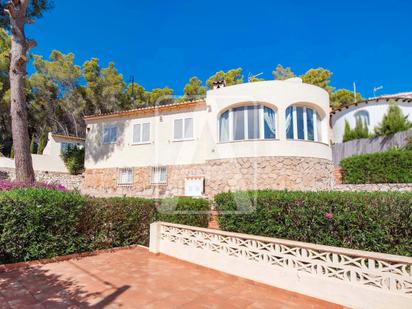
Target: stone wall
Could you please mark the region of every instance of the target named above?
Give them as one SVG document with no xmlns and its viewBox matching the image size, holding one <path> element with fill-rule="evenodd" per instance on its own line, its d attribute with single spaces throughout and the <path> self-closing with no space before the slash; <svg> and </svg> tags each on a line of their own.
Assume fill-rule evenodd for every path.
<svg viewBox="0 0 412 309">
<path fill-rule="evenodd" d="M 147 197 L 180 196 L 184 194 L 185 178 L 193 176 L 202 176 L 205 180 L 205 196 L 210 198 L 221 192 L 242 190 L 265 189 L 316 190 L 330 190 L 334 184 L 333 175 L 334 169 L 331 160 L 297 157 L 261 157 L 257 158 L 245 158 L 214 160 L 208 161 L 204 164 L 176 165 L 167 167 L 167 185 L 151 185 L 151 167 L 137 167 L 133 169 L 134 178 L 132 185 L 125 186 L 117 184 L 118 168 L 104 169 L 86 169 L 84 185 L 82 189 L 82 193 L 98 196 L 129 195 Z"/>
<path fill-rule="evenodd" d="M 404 192 L 412 192 L 412 184 L 410 183 L 387 183 L 383 184 L 345 184 L 337 185 L 332 189 L 335 191 L 343 191 L 356 192 L 363 191 L 370 192 L 381 191 Z"/>
<path fill-rule="evenodd" d="M 40 182 L 58 184 L 60 184 L 70 190 L 80 190 L 83 182 L 84 176 L 82 175 L 72 175 L 65 173 L 60 173 L 46 172 L 36 171 L 36 180 Z M 0 171 L 0 180 L 15 180 L 15 169 L 1 168 Z"/>
</svg>

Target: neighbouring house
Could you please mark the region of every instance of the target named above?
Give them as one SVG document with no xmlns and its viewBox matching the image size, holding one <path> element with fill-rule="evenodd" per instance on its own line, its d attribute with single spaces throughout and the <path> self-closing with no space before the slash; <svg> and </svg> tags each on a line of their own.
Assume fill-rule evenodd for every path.
<svg viewBox="0 0 412 309">
<path fill-rule="evenodd" d="M 375 127 L 377 127 L 382 120 L 384 115 L 388 110 L 389 105 L 393 103 L 399 106 L 404 115 L 407 116 L 410 121 L 412 121 L 412 92 L 406 92 L 390 95 L 386 95 L 372 98 L 344 106 L 337 109 L 331 112 L 331 124 L 333 131 L 333 141 L 336 143 L 342 143 L 345 129 L 345 121 L 348 121 L 351 128 L 355 127 L 357 119 L 362 120 L 367 126 L 370 133 L 373 133 Z"/>
<path fill-rule="evenodd" d="M 279 189 L 306 190 L 329 189 L 333 183 L 333 168 L 329 132 L 329 97 L 327 92 L 318 87 L 303 83 L 298 77 L 284 81 L 267 81 L 248 83 L 225 87 L 221 84 L 207 92 L 206 98 L 195 101 L 139 108 L 133 110 L 86 116 L 86 151 L 84 191 L 90 194 L 131 195 L 151 197 L 162 196 L 202 196 L 211 197 L 220 192 L 253 189 Z"/>
<path fill-rule="evenodd" d="M 84 147 L 85 140 L 82 138 L 64 135 L 59 134 L 49 133 L 46 147 L 44 149 L 43 154 L 32 154 L 33 169 L 37 172 L 66 173 L 69 173 L 62 158 L 61 159 L 61 154 L 66 148 L 76 146 L 80 147 Z M 8 169 L 12 170 L 16 168 L 15 167 L 14 159 L 0 157 L 0 169 Z"/>
</svg>

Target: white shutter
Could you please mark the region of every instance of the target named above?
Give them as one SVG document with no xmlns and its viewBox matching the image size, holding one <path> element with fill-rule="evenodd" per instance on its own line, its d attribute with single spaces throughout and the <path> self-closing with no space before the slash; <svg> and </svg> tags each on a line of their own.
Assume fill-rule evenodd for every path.
<svg viewBox="0 0 412 309">
<path fill-rule="evenodd" d="M 183 119 L 178 119 L 174 120 L 174 139 L 182 139 L 183 137 Z"/>
<path fill-rule="evenodd" d="M 193 138 L 193 118 L 187 118 L 185 119 L 184 128 L 184 138 Z"/>
</svg>

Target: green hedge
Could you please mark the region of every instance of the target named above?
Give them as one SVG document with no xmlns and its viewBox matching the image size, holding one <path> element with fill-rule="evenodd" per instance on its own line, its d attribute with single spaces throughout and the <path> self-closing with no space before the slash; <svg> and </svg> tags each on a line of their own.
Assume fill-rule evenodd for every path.
<svg viewBox="0 0 412 309">
<path fill-rule="evenodd" d="M 165 202 L 138 198 L 95 198 L 83 197 L 78 193 L 44 189 L 35 189 L 31 188 L 0 192 L 0 264 L 46 258 L 68 254 L 136 244 L 149 245 L 149 224 L 158 220 L 203 227 L 207 227 L 208 217 L 207 211 L 209 206 L 207 200 L 186 198 L 165 199 Z M 188 214 L 176 214 L 156 209 L 162 205 L 175 205 L 177 210 L 188 211 Z M 191 210 L 198 214 L 190 214 Z"/>
<path fill-rule="evenodd" d="M 412 256 L 412 193 L 378 192 L 369 193 L 363 192 L 298 192 L 276 191 L 256 191 L 241 193 L 223 193 L 216 196 L 215 200 L 217 208 L 221 212 L 218 217 L 220 228 L 229 231 L 328 245 L 394 254 Z M 232 211 L 240 209 L 251 210 L 249 214 L 237 214 Z"/>
<path fill-rule="evenodd" d="M 344 159 L 340 163 L 342 170 L 343 182 L 350 184 L 383 183 L 412 183 L 412 150 L 392 149 L 385 152 L 352 156 Z"/>
</svg>

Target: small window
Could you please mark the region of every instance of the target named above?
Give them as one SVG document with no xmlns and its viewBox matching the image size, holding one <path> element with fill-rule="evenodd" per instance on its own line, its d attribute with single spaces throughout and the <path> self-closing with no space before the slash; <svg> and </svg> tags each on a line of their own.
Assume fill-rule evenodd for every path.
<svg viewBox="0 0 412 309">
<path fill-rule="evenodd" d="M 121 168 L 120 170 L 119 168 L 118 180 L 118 184 L 121 185 L 129 185 L 133 184 L 133 169 L 131 168 Z"/>
<path fill-rule="evenodd" d="M 106 144 L 111 144 L 116 142 L 117 141 L 118 133 L 118 127 L 116 126 L 112 126 L 114 127 L 108 127 L 104 128 L 103 139 L 103 143 Z"/>
<path fill-rule="evenodd" d="M 75 147 L 75 145 L 71 143 L 63 142 L 60 147 L 61 148 L 61 152 L 62 154 L 66 152 L 70 149 Z"/>
<path fill-rule="evenodd" d="M 356 121 L 360 121 L 368 126 L 369 126 L 370 122 L 370 119 L 368 111 L 364 110 L 362 110 L 355 113 L 355 119 Z"/>
<path fill-rule="evenodd" d="M 152 178 L 151 180 L 152 184 L 165 184 L 167 180 L 167 171 L 166 167 L 153 167 L 152 170 Z"/>
<path fill-rule="evenodd" d="M 142 124 L 135 124 L 133 127 L 133 144 L 148 143 L 150 140 L 150 123 L 144 123 Z"/>
<path fill-rule="evenodd" d="M 174 139 L 177 140 L 189 139 L 193 138 L 193 118 L 184 118 L 180 119 L 175 119 L 174 122 Z"/>
</svg>

